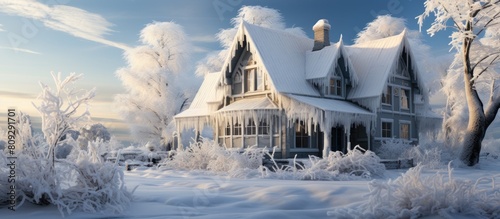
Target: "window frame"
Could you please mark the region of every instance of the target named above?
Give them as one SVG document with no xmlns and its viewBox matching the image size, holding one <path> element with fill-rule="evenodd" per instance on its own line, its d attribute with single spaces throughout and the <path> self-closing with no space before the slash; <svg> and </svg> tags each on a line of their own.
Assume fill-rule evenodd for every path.
<svg viewBox="0 0 500 219">
<path fill-rule="evenodd" d="M 328 79 L 325 90 L 325 94 L 329 96 L 336 97 L 343 97 L 344 93 L 344 81 L 343 79 L 341 70 L 339 66 L 337 65 L 334 69 L 333 71 L 328 78 Z"/>
<path fill-rule="evenodd" d="M 394 136 L 394 121 L 390 119 L 382 119 L 381 122 L 380 131 L 381 129 L 381 138 L 393 138 Z M 389 124 L 390 124 L 390 136 L 385 135 L 388 129 L 384 128 L 384 123 Z"/>
<path fill-rule="evenodd" d="M 304 122 L 300 121 L 295 123 L 295 143 L 294 148 L 297 149 L 310 149 L 311 147 L 310 137 L 307 132 L 306 127 Z M 301 144 L 297 144 L 298 141 L 297 140 L 299 137 Z M 305 145 L 302 143 L 306 143 Z"/>
<path fill-rule="evenodd" d="M 400 139 L 411 140 L 411 121 L 404 120 L 400 120 L 399 123 L 399 137 Z M 407 132 L 407 136 L 408 134 L 407 138 L 403 138 L 402 133 L 403 133 L 402 130 L 403 125 L 407 125 L 408 127 Z"/>
<path fill-rule="evenodd" d="M 393 86 L 389 85 L 388 84 L 385 88 L 385 94 L 384 92 L 382 93 L 381 102 L 383 105 L 392 106 L 393 100 Z M 385 100 L 387 101 L 384 101 Z"/>
</svg>

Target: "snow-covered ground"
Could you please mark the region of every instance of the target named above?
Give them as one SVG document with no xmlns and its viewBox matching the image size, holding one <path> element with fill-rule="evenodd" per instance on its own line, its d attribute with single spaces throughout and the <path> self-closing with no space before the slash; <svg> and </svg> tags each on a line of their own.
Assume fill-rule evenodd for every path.
<svg viewBox="0 0 500 219">
<path fill-rule="evenodd" d="M 367 201 L 369 190 L 369 181 L 301 181 L 293 180 L 261 179 L 257 176 L 249 179 L 228 178 L 200 171 L 159 170 L 150 168 L 151 169 L 139 169 L 127 172 L 125 178 L 129 189 L 137 188 L 134 193 L 135 199 L 130 208 L 121 215 L 92 214 L 76 212 L 65 218 L 211 218 L 335 218 L 335 216 L 328 216 L 328 212 L 338 208 L 353 208 Z M 42 219 L 63 218 L 55 206 L 38 206 L 26 203 L 14 213 L 5 207 L 0 207 L 0 218 L 35 218 Z M 482 177 L 491 177 L 499 174 L 500 166 L 500 160 L 491 160 L 483 159 L 477 167 L 471 168 L 455 168 L 453 174 L 455 178 L 469 180 L 473 182 Z M 383 178 L 373 180 L 385 181 L 396 178 L 406 171 L 404 170 L 388 170 Z M 448 170 L 444 167 L 438 170 L 423 170 L 423 176 L 431 176 L 439 171 L 446 175 Z M 453 217 L 464 218 L 474 218 L 469 215 L 454 214 Z M 441 218 L 437 215 L 430 218 Z"/>
</svg>

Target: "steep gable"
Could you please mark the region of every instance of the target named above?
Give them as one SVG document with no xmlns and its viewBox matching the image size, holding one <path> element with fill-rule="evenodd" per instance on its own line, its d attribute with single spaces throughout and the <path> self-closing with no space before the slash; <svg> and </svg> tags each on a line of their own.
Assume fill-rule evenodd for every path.
<svg viewBox="0 0 500 219">
<path fill-rule="evenodd" d="M 348 96 L 349 99 L 356 99 L 376 97 L 381 95 L 388 79 L 389 75 L 394 71 L 405 44 L 405 31 L 398 35 L 377 40 L 367 42 L 350 46 L 346 46 L 348 57 L 353 64 L 353 67 L 359 79 L 357 86 L 352 88 Z"/>
<path fill-rule="evenodd" d="M 305 95 L 314 96 L 320 96 L 317 90 L 310 84 L 306 80 L 306 76 L 305 72 L 306 60 L 305 55 L 307 51 L 311 50 L 313 44 L 313 40 L 295 35 L 284 31 L 261 27 L 244 22 L 242 22 L 231 48 L 231 54 L 226 60 L 223 71 L 226 71 L 233 68 L 231 61 L 239 53 L 237 49 L 246 48 L 262 62 L 258 65 L 267 72 L 269 76 L 272 89 L 278 93 L 284 93 Z M 249 45 L 241 45 L 246 42 Z"/>
</svg>

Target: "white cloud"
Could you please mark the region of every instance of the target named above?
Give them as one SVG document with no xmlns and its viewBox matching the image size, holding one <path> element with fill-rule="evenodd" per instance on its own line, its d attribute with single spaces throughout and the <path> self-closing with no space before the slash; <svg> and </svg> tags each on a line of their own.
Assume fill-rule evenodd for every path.
<svg viewBox="0 0 500 219">
<path fill-rule="evenodd" d="M 49 6 L 34 0 L 0 0 L 0 12 L 41 21 L 46 27 L 56 30 L 68 33 L 74 36 L 126 50 L 130 48 L 127 45 L 111 41 L 103 37 L 113 31 L 109 28 L 113 25 L 101 16 L 75 7 L 60 5 Z"/>
<path fill-rule="evenodd" d="M 26 49 L 19 48 L 9 47 L 0 47 L 0 49 L 4 49 L 11 50 L 18 52 L 21 52 L 33 54 L 40 55 L 41 53 L 34 51 Z"/>
<path fill-rule="evenodd" d="M 217 42 L 217 38 L 213 35 L 200 35 L 198 36 L 191 36 L 190 39 L 193 42 L 208 43 L 212 43 Z"/>
<path fill-rule="evenodd" d="M 4 25 L 0 24 L 0 32 L 4 31 L 1 27 Z"/>
</svg>

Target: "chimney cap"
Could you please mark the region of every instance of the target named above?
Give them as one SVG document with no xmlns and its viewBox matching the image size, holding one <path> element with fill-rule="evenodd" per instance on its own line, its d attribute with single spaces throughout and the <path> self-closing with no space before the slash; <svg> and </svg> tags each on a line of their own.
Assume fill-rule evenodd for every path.
<svg viewBox="0 0 500 219">
<path fill-rule="evenodd" d="M 317 21 L 315 25 L 314 25 L 312 29 L 315 31 L 318 30 L 323 30 L 325 29 L 330 30 L 331 27 L 327 19 L 321 19 Z"/>
</svg>

